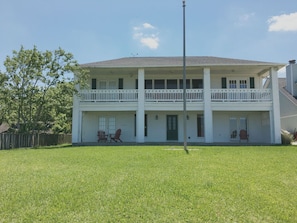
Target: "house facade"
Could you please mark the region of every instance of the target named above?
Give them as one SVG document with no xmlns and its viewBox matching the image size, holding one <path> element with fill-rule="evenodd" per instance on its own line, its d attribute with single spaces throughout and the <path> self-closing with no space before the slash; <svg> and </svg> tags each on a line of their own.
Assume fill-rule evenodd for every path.
<svg viewBox="0 0 297 223">
<path fill-rule="evenodd" d="M 80 65 L 90 71 L 90 89 L 79 89 L 80 95 L 74 97 L 73 108 L 73 123 L 72 140 L 73 144 L 94 143 L 98 142 L 97 131 L 103 131 L 108 135 L 114 134 L 117 129 L 121 129 L 121 141 L 134 143 L 183 142 L 184 138 L 183 123 L 183 85 L 186 84 L 186 110 L 187 142 L 192 143 L 256 143 L 281 144 L 280 108 L 277 71 L 286 65 L 282 64 L 245 60 L 211 57 L 186 57 L 186 83 L 183 83 L 183 57 L 131 57 Z M 267 77 L 272 81 L 269 88 L 264 87 L 263 82 Z M 245 131 L 248 137 L 244 139 L 240 137 L 240 131 Z"/>
</svg>

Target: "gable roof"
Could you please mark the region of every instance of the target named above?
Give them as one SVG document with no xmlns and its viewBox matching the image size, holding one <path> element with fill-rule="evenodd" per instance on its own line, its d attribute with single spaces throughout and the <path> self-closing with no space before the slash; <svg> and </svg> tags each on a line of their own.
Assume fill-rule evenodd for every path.
<svg viewBox="0 0 297 223">
<path fill-rule="evenodd" d="M 82 64 L 81 67 L 96 68 L 143 68 L 166 67 L 183 67 L 183 57 L 125 57 L 127 58 L 122 58 L 111 60 L 90 63 Z M 239 66 L 243 65 L 248 66 L 273 66 L 279 69 L 286 65 L 284 64 L 267 62 L 247 60 L 216 57 L 206 56 L 187 56 L 186 59 L 186 66 L 190 67 L 201 66 Z"/>
</svg>

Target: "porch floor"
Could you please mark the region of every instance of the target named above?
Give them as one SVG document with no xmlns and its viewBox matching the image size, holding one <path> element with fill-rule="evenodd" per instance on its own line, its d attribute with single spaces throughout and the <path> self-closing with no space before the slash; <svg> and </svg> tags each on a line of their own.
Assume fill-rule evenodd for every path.
<svg viewBox="0 0 297 223">
<path fill-rule="evenodd" d="M 72 143 L 72 146 L 151 146 L 155 145 L 164 146 L 168 145 L 169 146 L 182 146 L 185 144 L 182 142 L 147 142 L 143 143 L 129 142 L 103 142 L 105 143 L 101 142 L 100 143 L 96 142 L 85 142 L 81 143 Z M 227 143 L 225 142 L 205 143 L 200 142 L 198 143 L 189 142 L 188 141 L 187 146 L 269 146 L 267 145 L 272 146 L 276 144 L 264 143 L 236 142 L 231 142 Z"/>
</svg>

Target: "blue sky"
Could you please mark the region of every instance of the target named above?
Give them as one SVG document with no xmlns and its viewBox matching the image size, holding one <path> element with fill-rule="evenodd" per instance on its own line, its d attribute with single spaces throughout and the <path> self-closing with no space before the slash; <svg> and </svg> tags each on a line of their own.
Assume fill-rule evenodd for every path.
<svg viewBox="0 0 297 223">
<path fill-rule="evenodd" d="M 84 63 L 133 56 L 182 56 L 182 0 L 71 0 L 53 0 L 49 1 L 35 0 L 0 0 L 0 70 L 3 70 L 3 63 L 7 55 L 11 55 L 13 50 L 19 50 L 22 44 L 27 50 L 36 45 L 39 50 L 53 50 L 60 47 L 74 54 L 75 59 L 80 63 Z M 296 0 L 260 0 L 256 1 L 238 0 L 209 0 L 205 1 L 193 0 L 186 0 L 186 53 L 190 56 L 213 56 L 274 62 L 285 63 L 292 59 L 297 59 L 297 7 Z"/>
</svg>

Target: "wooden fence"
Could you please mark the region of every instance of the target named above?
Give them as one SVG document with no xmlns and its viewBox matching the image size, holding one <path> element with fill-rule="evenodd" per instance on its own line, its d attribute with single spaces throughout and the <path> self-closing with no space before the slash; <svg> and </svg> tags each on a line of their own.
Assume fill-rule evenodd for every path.
<svg viewBox="0 0 297 223">
<path fill-rule="evenodd" d="M 5 133 L 1 133 L 0 136 L 0 150 L 3 150 L 15 148 L 35 147 L 40 146 L 47 146 L 63 144 L 67 143 L 71 143 L 71 135 L 51 134 L 25 134 Z"/>
</svg>

